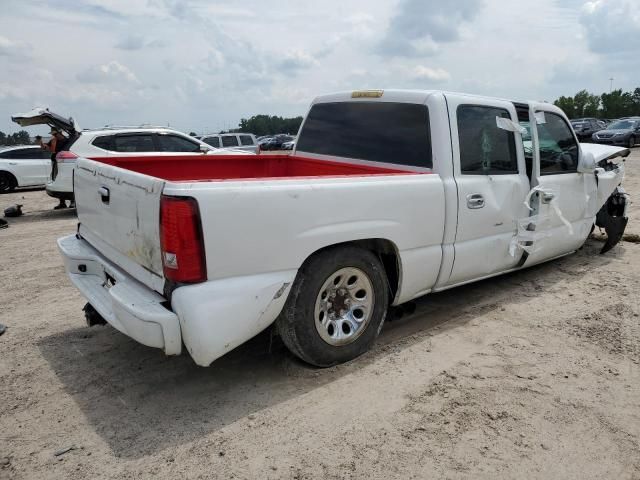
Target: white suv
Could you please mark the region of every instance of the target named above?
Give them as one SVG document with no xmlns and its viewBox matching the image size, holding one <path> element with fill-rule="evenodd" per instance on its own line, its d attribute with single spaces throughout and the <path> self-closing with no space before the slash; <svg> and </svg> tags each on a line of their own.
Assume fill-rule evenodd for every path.
<svg viewBox="0 0 640 480">
<path fill-rule="evenodd" d="M 62 200 L 73 200 L 73 171 L 78 157 L 97 159 L 101 157 L 122 156 L 136 156 L 183 155 L 226 154 L 247 154 L 246 151 L 235 149 L 217 149 L 191 136 L 167 127 L 109 127 L 93 130 L 80 130 L 72 118 L 64 118 L 46 109 L 39 108 L 27 113 L 13 116 L 12 120 L 22 126 L 46 124 L 64 131 L 68 138 L 62 150 L 56 155 L 57 171 L 53 169 L 52 174 L 46 185 L 47 195 Z"/>
<path fill-rule="evenodd" d="M 243 133 L 230 133 L 226 134 L 210 134 L 198 137 L 202 141 L 215 148 L 232 148 L 255 153 L 259 153 L 259 147 L 256 138 L 253 134 Z"/>
</svg>

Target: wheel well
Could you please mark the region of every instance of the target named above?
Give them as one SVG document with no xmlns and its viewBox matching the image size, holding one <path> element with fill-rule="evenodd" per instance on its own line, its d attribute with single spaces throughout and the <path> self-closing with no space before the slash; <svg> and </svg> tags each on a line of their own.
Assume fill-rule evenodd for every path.
<svg viewBox="0 0 640 480">
<path fill-rule="evenodd" d="M 399 254 L 396 245 L 388 239 L 375 238 L 367 239 L 357 240 L 335 244 L 327 246 L 314 252 L 307 258 L 329 249 L 339 248 L 345 246 L 354 246 L 371 251 L 380 259 L 384 267 L 389 286 L 390 298 L 390 304 L 393 303 L 399 289 L 401 274 L 401 267 Z"/>
<path fill-rule="evenodd" d="M 8 171 L 0 170 L 0 176 L 3 175 L 5 175 L 9 177 L 12 181 L 14 185 L 14 186 L 18 186 L 17 178 L 16 178 L 14 174 Z"/>
</svg>

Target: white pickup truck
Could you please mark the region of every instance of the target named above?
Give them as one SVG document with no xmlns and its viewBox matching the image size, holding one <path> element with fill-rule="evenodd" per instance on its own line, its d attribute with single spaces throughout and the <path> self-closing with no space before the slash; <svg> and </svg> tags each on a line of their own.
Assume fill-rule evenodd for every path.
<svg viewBox="0 0 640 480">
<path fill-rule="evenodd" d="M 197 364 L 204 367 L 273 324 L 291 352 L 313 365 L 327 366 L 352 359 L 368 350 L 381 330 L 388 307 L 434 292 L 530 266 L 574 252 L 582 246 L 596 222 L 610 234 L 605 251 L 619 240 L 626 225 L 626 195 L 620 186 L 628 149 L 598 145 L 579 144 L 566 116 L 555 106 L 537 102 L 517 103 L 506 100 L 434 91 L 375 90 L 339 93 L 315 98 L 300 130 L 293 156 L 255 156 L 167 157 L 79 159 L 74 177 L 79 221 L 77 233 L 58 240 L 69 277 L 89 302 L 85 308 L 88 324 L 106 322 L 145 345 L 162 348 L 167 355 L 180 355 L 183 343 Z"/>
</svg>

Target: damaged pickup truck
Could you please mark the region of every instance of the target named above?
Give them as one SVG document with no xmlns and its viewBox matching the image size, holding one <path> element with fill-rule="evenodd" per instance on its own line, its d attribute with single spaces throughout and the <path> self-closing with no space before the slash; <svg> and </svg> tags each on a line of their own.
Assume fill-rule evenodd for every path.
<svg viewBox="0 0 640 480">
<path fill-rule="evenodd" d="M 620 186 L 629 149 L 578 143 L 566 115 L 551 104 L 534 102 L 520 103 L 498 99 L 433 91 L 367 90 L 321 96 L 314 100 L 299 132 L 295 153 L 290 156 L 212 156 L 205 159 L 182 156 L 79 159 L 74 178 L 79 221 L 77 233 L 58 240 L 69 277 L 87 299 L 86 316 L 89 324 L 106 322 L 143 344 L 163 349 L 167 355 L 179 355 L 184 345 L 196 363 L 205 367 L 272 324 L 292 353 L 315 366 L 327 366 L 351 360 L 369 349 L 382 328 L 388 307 L 434 292 L 538 264 L 577 251 L 584 243 L 596 223 L 608 231 L 607 250 L 620 239 L 626 223 L 626 195 Z"/>
</svg>

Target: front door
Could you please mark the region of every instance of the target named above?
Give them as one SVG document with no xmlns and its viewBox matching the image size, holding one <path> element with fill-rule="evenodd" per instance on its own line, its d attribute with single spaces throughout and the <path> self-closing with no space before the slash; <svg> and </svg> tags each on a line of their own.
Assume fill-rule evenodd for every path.
<svg viewBox="0 0 640 480">
<path fill-rule="evenodd" d="M 510 248 L 515 234 L 517 221 L 529 215 L 524 200 L 531 186 L 526 171 L 521 134 L 500 127 L 498 117 L 517 125 L 517 115 L 513 103 L 499 100 L 480 100 L 460 95 L 447 95 L 454 162 L 454 173 L 458 196 L 458 221 L 455 242 L 455 259 L 447 286 L 491 275 L 518 266 L 523 251 Z"/>
<path fill-rule="evenodd" d="M 583 244 L 590 231 L 593 220 L 592 204 L 595 204 L 595 178 L 593 174 L 577 173 L 580 150 L 577 140 L 566 118 L 560 110 L 548 104 L 532 104 L 531 117 L 534 162 L 533 167 L 534 183 L 539 189 L 531 198 L 531 204 L 536 215 L 532 222 L 536 237 L 525 264 L 530 265 L 576 250 Z"/>
</svg>

